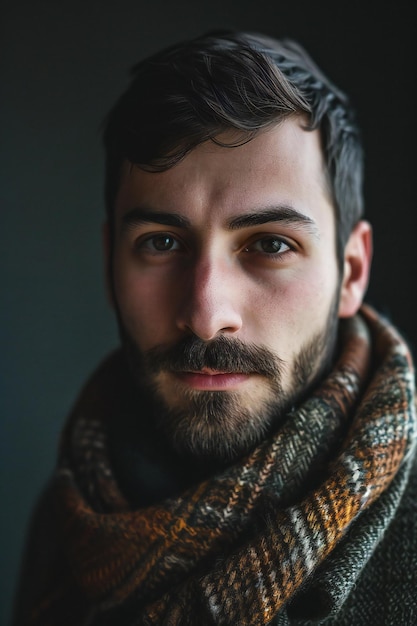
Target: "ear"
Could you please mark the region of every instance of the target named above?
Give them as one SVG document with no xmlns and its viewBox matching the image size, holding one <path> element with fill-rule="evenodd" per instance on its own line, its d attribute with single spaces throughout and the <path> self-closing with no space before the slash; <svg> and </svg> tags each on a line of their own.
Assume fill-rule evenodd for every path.
<svg viewBox="0 0 417 626">
<path fill-rule="evenodd" d="M 112 265 L 112 236 L 109 223 L 106 219 L 102 226 L 102 238 L 103 254 L 104 266 L 105 284 L 107 299 L 111 307 L 114 308 L 114 292 L 113 288 Z"/>
<path fill-rule="evenodd" d="M 368 285 L 373 250 L 372 241 L 372 229 L 369 223 L 362 220 L 356 226 L 352 232 L 345 247 L 344 256 L 344 271 L 340 294 L 339 311 L 339 317 L 344 318 L 353 316 L 357 311 L 361 305 Z"/>
</svg>

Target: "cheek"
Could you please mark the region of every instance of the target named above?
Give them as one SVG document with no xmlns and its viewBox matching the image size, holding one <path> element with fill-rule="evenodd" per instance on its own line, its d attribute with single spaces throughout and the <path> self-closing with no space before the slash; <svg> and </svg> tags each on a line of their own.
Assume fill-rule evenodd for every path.
<svg viewBox="0 0 417 626">
<path fill-rule="evenodd" d="M 121 263 L 115 265 L 115 295 L 123 323 L 141 349 L 146 349 L 165 337 L 174 308 L 175 284 L 172 280 L 165 280 L 155 276 L 152 272 L 140 271 L 136 267 L 131 268 Z"/>
<path fill-rule="evenodd" d="M 252 302 L 257 302 L 256 311 L 252 311 L 252 318 L 262 342 L 272 347 L 280 357 L 286 359 L 322 326 L 327 317 L 333 301 L 336 284 L 332 279 L 309 276 L 304 273 L 303 276 L 295 276 L 275 284 L 270 283 L 267 288 L 258 288 L 257 293 L 253 295 Z"/>
</svg>

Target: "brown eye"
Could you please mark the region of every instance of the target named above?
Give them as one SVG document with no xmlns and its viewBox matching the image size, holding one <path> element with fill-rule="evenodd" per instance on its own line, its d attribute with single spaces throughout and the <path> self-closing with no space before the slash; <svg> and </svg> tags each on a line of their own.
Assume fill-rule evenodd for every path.
<svg viewBox="0 0 417 626">
<path fill-rule="evenodd" d="M 278 238 L 273 237 L 269 237 L 261 240 L 259 244 L 262 249 L 262 251 L 266 253 L 273 254 L 281 251 L 282 247 L 286 245 Z"/>
<path fill-rule="evenodd" d="M 154 249 L 161 252 L 171 250 L 175 244 L 175 239 L 168 235 L 161 235 L 159 236 L 155 236 L 148 242 L 153 244 Z"/>
<path fill-rule="evenodd" d="M 272 236 L 265 236 L 255 241 L 249 246 L 246 249 L 247 252 L 256 252 L 261 253 L 267 255 L 279 255 L 288 251 L 292 248 L 284 241 L 279 237 L 270 235 Z"/>
<path fill-rule="evenodd" d="M 177 238 L 169 234 L 165 233 L 159 233 L 147 237 L 146 239 L 141 239 L 136 245 L 136 249 L 146 251 L 149 253 L 157 254 L 166 252 L 179 251 L 182 247 L 180 243 Z"/>
</svg>

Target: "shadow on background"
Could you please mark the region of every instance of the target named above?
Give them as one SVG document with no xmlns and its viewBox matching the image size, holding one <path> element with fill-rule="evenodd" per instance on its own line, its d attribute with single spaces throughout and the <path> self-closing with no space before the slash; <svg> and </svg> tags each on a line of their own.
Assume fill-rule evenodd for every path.
<svg viewBox="0 0 417 626">
<path fill-rule="evenodd" d="M 363 3 L 350 2 L 348 14 L 339 3 L 214 0 L 204 6 L 194 1 L 171 3 L 155 0 L 148 4 L 124 0 L 114 3 L 99 1 L 62 3 L 46 0 L 39 2 L 8 2 L 2 11 L 1 50 L 0 244 L 2 300 L 0 309 L 1 357 L 0 399 L 1 433 L 1 569 L 0 623 L 9 624 L 10 608 L 28 517 L 38 493 L 53 468 L 61 425 L 87 375 L 117 342 L 116 326 L 106 301 L 101 256 L 100 226 L 104 216 L 102 185 L 103 158 L 99 128 L 101 120 L 127 83 L 129 67 L 142 57 L 180 39 L 214 28 L 236 28 L 298 38 L 336 84 L 350 94 L 359 114 L 366 150 L 366 187 L 367 216 L 374 224 L 375 247 L 374 268 L 367 299 L 393 320 L 409 340 L 414 351 L 417 345 L 414 287 L 416 270 L 416 197 L 414 143 L 416 138 L 414 106 L 415 74 L 415 32 L 410 3 L 396 3 L 389 13 L 381 4 L 376 14 L 362 14 Z"/>
</svg>

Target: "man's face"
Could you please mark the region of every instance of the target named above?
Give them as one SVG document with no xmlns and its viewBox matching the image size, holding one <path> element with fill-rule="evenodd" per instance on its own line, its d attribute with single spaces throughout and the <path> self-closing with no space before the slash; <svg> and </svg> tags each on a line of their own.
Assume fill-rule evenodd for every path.
<svg viewBox="0 0 417 626">
<path fill-rule="evenodd" d="M 147 172 L 126 163 L 116 201 L 113 270 L 114 297 L 122 332 L 142 384 L 151 392 L 158 413 L 158 424 L 176 449 L 229 458 L 248 451 L 328 367 L 334 348 L 337 324 L 339 279 L 335 246 L 335 216 L 326 186 L 319 133 L 302 130 L 303 119 L 293 117 L 264 132 L 244 145 L 228 149 L 209 141 L 197 147 L 183 161 L 165 172 Z M 218 139 L 233 140 L 227 133 Z"/>
</svg>

